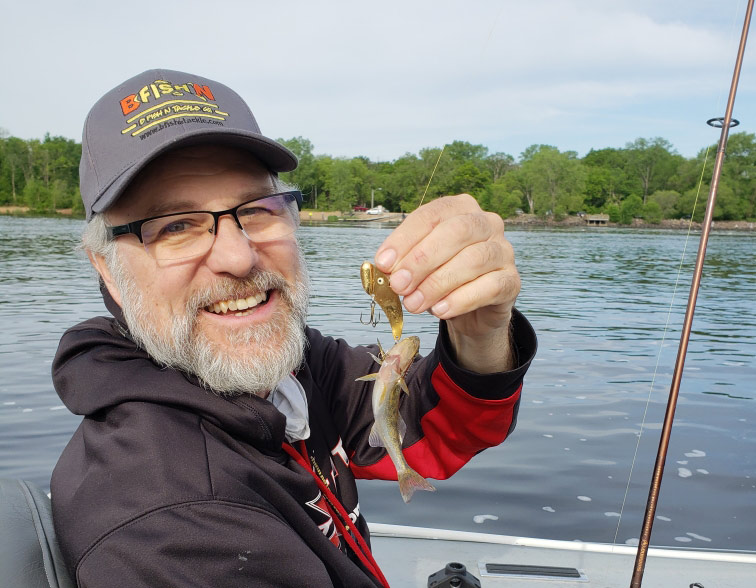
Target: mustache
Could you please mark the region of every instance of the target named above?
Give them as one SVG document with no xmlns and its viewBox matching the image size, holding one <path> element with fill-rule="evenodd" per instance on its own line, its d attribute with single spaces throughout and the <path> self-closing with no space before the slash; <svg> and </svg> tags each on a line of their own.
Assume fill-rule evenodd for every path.
<svg viewBox="0 0 756 588">
<path fill-rule="evenodd" d="M 207 287 L 195 292 L 187 301 L 185 310 L 187 316 L 194 316 L 202 309 L 220 300 L 225 300 L 241 298 L 245 298 L 251 295 L 266 292 L 270 290 L 278 290 L 288 302 L 290 285 L 282 275 L 268 270 L 253 269 L 245 278 L 220 278 Z"/>
</svg>

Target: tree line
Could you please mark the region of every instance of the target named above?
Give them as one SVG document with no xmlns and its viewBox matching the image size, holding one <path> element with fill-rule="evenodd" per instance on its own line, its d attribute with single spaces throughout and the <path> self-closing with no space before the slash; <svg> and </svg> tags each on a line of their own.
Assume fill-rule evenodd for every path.
<svg viewBox="0 0 756 588">
<path fill-rule="evenodd" d="M 78 186 L 79 159 L 81 155 L 81 145 L 73 140 L 62 137 L 52 137 L 48 134 L 41 140 L 36 139 L 26 140 L 15 137 L 7 137 L 4 133 L 0 133 L 0 206 L 25 206 L 38 213 L 51 212 L 58 209 L 73 208 L 75 213 L 84 214 Z"/>
<path fill-rule="evenodd" d="M 341 158 L 313 154 L 313 144 L 303 137 L 280 140 L 299 157 L 300 166 L 283 177 L 303 190 L 308 208 L 349 211 L 354 205 L 382 204 L 387 210 L 409 212 L 415 209 L 424 195 L 426 201 L 445 194 L 471 193 L 485 209 L 507 218 L 523 212 L 559 220 L 570 213 L 607 213 L 612 221 L 628 224 L 636 217 L 655 224 L 666 218 L 691 218 L 700 186 L 701 199 L 695 209 L 694 220 L 702 221 L 717 145 L 704 148 L 693 158 L 684 158 L 663 138 L 639 138 L 620 148 L 593 149 L 581 159 L 575 151 L 561 151 L 554 146 L 538 144 L 530 146 L 516 159 L 510 154 L 499 152 L 490 153 L 487 147 L 458 140 L 441 148 L 425 148 L 416 154 L 408 153 L 392 162 L 373 162 L 365 157 Z M 714 216 L 715 220 L 740 220 L 756 218 L 756 135 L 742 132 L 730 135 Z"/>
<path fill-rule="evenodd" d="M 297 170 L 282 175 L 283 179 L 298 186 L 304 194 L 306 209 L 351 211 L 355 206 L 382 206 L 391 211 L 411 212 L 423 198 L 427 201 L 445 194 L 471 193 L 485 209 L 507 218 L 524 212 L 558 220 L 572 213 L 607 213 L 612 221 L 629 224 L 636 217 L 655 224 L 666 218 L 690 218 L 700 185 L 700 203 L 695 208 L 694 220 L 702 220 L 717 145 L 703 149 L 693 158 L 684 158 L 663 138 L 639 138 L 620 148 L 593 149 L 581 159 L 575 151 L 562 151 L 550 145 L 530 145 L 517 159 L 508 153 L 490 152 L 487 147 L 462 141 L 405 154 L 392 162 L 372 161 L 366 157 L 341 158 L 313 153 L 313 144 L 306 138 L 278 139 L 296 154 L 300 162 Z M 78 165 L 82 146 L 73 140 L 47 135 L 41 140 L 25 140 L 0 134 L 0 206 L 26 206 L 39 213 L 68 208 L 83 214 L 78 188 Z M 742 132 L 730 135 L 714 216 L 715 220 L 751 220 L 756 218 L 756 134 Z"/>
</svg>

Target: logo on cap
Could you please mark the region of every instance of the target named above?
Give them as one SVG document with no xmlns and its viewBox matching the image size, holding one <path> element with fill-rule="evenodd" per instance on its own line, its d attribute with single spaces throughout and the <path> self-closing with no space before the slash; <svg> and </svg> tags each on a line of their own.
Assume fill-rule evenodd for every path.
<svg viewBox="0 0 756 588">
<path fill-rule="evenodd" d="M 191 122 L 222 125 L 229 113 L 218 110 L 212 90 L 209 86 L 198 83 L 173 84 L 165 80 L 156 80 L 142 88 L 136 93 L 128 95 L 119 101 L 121 111 L 126 118 L 127 126 L 120 132 L 124 135 L 129 134 L 134 137 L 138 136 L 143 139 L 167 127 Z"/>
</svg>

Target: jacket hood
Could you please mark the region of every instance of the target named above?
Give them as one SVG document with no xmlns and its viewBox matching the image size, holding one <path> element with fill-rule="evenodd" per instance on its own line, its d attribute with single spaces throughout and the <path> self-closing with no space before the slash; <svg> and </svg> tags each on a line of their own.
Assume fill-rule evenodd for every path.
<svg viewBox="0 0 756 588">
<path fill-rule="evenodd" d="M 267 446 L 278 452 L 284 439 L 286 418 L 268 401 L 252 394 L 232 397 L 221 396 L 203 387 L 197 378 L 180 371 L 158 365 L 128 337 L 119 308 L 104 288 L 103 295 L 106 305 L 116 318 L 97 317 L 70 328 L 62 337 L 52 367 L 52 378 L 57 393 L 68 409 L 76 415 L 95 416 L 98 412 L 127 403 L 151 403 L 191 411 L 233 434 L 261 448 Z"/>
</svg>

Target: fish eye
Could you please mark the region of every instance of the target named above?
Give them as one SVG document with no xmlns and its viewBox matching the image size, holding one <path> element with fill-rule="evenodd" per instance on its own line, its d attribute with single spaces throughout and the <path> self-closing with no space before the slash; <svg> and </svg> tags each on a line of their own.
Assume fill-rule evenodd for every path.
<svg viewBox="0 0 756 588">
<path fill-rule="evenodd" d="M 376 280 L 379 285 L 383 285 L 384 283 L 384 278 L 380 277 Z"/>
</svg>

